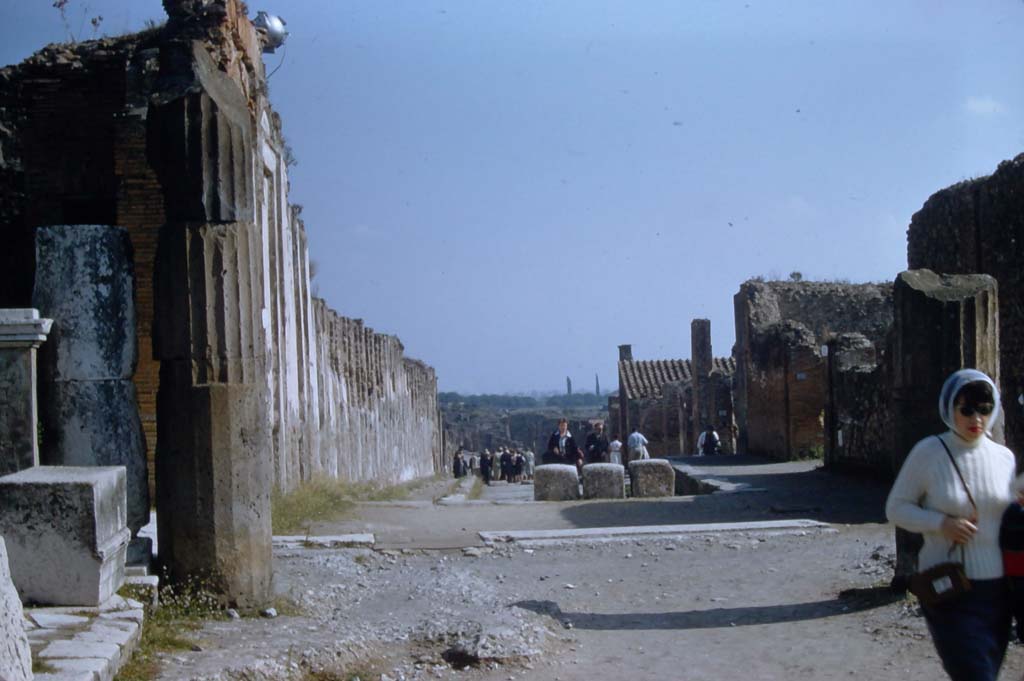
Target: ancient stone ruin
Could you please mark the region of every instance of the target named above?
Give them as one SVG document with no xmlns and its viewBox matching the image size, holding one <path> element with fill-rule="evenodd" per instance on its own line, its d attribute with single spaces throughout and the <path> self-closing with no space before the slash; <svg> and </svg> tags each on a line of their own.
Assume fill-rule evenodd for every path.
<svg viewBox="0 0 1024 681">
<path fill-rule="evenodd" d="M 261 52 L 263 38 L 237 0 L 165 0 L 168 24 L 138 34 L 72 45 L 51 45 L 21 64 L 0 70 L 0 213 L 7 245 L 0 255 L 0 307 L 29 308 L 34 299 L 53 311 L 58 338 L 40 361 L 44 463 L 122 464 L 128 472 L 128 524 L 135 531 L 147 520 L 150 490 L 155 494 L 161 558 L 176 578 L 199 572 L 211 576 L 232 603 L 259 604 L 270 595 L 270 489 L 288 490 L 317 475 L 392 483 L 429 475 L 447 466 L 433 369 L 405 356 L 400 341 L 338 314 L 312 295 L 305 232 L 298 208 L 288 205 L 288 163 L 280 119 L 269 104 Z M 111 264 L 113 288 L 71 284 L 61 266 L 71 253 L 82 281 L 97 281 Z M 101 327 L 89 328 L 88 317 L 102 307 Z M 115 427 L 110 417 L 114 408 L 124 416 Z"/>
<path fill-rule="evenodd" d="M 767 282 L 752 280 L 743 283 L 734 299 L 736 325 L 735 374 L 736 408 L 740 451 L 781 459 L 823 456 L 825 446 L 824 413 L 827 395 L 826 344 L 838 334 L 858 332 L 874 343 L 884 339 L 892 325 L 892 287 L 887 284 L 844 284 L 821 282 Z"/>
<path fill-rule="evenodd" d="M 631 345 L 619 345 L 619 395 L 608 402 L 613 435 L 624 441 L 635 426 L 649 440 L 648 449 L 652 456 L 672 455 L 695 452 L 697 440 L 704 423 L 713 422 L 722 440 L 722 452 L 735 453 L 732 402 L 732 380 L 735 364 L 731 358 L 711 358 L 710 323 L 696 325 L 697 339 L 693 347 L 694 359 L 633 360 Z"/>
</svg>

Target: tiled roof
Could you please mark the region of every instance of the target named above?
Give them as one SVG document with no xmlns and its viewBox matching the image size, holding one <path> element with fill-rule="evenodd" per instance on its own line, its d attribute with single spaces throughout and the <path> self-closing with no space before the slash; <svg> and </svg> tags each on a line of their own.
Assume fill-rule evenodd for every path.
<svg viewBox="0 0 1024 681">
<path fill-rule="evenodd" d="M 679 381 L 687 381 L 691 379 L 690 360 L 672 359 L 674 360 L 619 361 L 619 383 L 625 387 L 627 399 L 653 398 L 662 396 L 662 387 L 664 383 Z"/>
<path fill-rule="evenodd" d="M 670 360 L 638 360 L 622 361 L 618 363 L 620 384 L 625 387 L 627 399 L 658 398 L 662 396 L 662 385 L 672 382 L 690 382 L 692 378 L 691 360 L 672 359 Z M 731 357 L 713 359 L 712 370 L 728 376 L 734 375 L 735 370 L 735 360 Z"/>
<path fill-rule="evenodd" d="M 717 371 L 727 376 L 730 376 L 734 374 L 736 370 L 736 366 L 735 359 L 731 356 L 723 358 L 713 358 L 712 372 Z"/>
</svg>

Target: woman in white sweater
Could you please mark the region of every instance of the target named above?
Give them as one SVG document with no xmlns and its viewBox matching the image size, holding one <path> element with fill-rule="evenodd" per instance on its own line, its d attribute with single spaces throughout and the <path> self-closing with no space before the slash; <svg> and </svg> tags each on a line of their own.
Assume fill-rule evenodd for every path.
<svg viewBox="0 0 1024 681">
<path fill-rule="evenodd" d="M 924 543 L 919 555 L 919 571 L 943 562 L 962 559 L 972 590 L 951 603 L 922 607 L 934 643 L 947 673 L 953 680 L 996 680 L 1008 643 L 1011 616 L 999 542 L 1000 518 L 1015 496 L 1015 459 L 1011 451 L 987 437 L 1000 409 L 998 390 L 992 380 L 979 370 L 965 369 L 950 375 L 940 392 L 939 412 L 950 431 L 920 440 L 908 455 L 888 497 L 885 511 L 890 521 L 902 528 L 923 535 Z M 973 506 L 963 484 L 967 484 L 974 501 Z M 963 477 L 961 481 L 950 455 Z"/>
</svg>

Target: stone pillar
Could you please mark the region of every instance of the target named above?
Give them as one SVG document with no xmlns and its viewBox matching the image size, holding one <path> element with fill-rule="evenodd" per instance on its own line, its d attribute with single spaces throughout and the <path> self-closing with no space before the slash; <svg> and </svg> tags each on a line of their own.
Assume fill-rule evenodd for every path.
<svg viewBox="0 0 1024 681">
<path fill-rule="evenodd" d="M 146 449 L 133 378 L 138 356 L 134 296 L 133 252 L 127 230 L 119 227 L 86 225 L 40 227 L 36 233 L 37 269 L 32 303 L 55 321 L 49 341 L 40 352 L 40 399 L 43 436 L 40 458 L 45 466 L 125 466 L 127 476 L 128 502 L 128 525 L 134 535 L 149 522 L 150 505 Z M 136 536 L 130 550 L 129 563 L 148 563 L 151 556 L 151 541 Z"/>
<path fill-rule="evenodd" d="M 12 582 L 4 538 L 0 536 L 0 679 L 7 681 L 31 681 L 33 677 L 30 646 L 24 627 L 24 618 L 21 600 Z"/>
<path fill-rule="evenodd" d="M 893 387 L 894 447 L 892 452 L 891 471 L 895 476 L 913 445 L 923 438 L 947 430 L 937 413 L 937 401 L 942 384 L 951 373 L 962 368 L 975 368 L 985 372 L 999 385 L 999 368 L 998 297 L 996 280 L 987 275 L 940 275 L 926 269 L 904 271 L 895 279 L 894 300 L 895 307 L 892 357 L 893 367 Z M 915 571 L 921 538 L 906 532 L 897 531 L 897 552 L 896 585 Z M 1002 419 L 993 428 L 994 440 L 1002 441 Z"/>
<path fill-rule="evenodd" d="M 0 309 L 0 395 L 4 395 L 0 407 L 0 476 L 39 465 L 37 390 L 37 349 L 47 337 L 53 320 L 40 318 L 37 309 Z"/>
<path fill-rule="evenodd" d="M 714 425 L 715 409 L 709 378 L 713 365 L 710 321 L 706 319 L 694 319 L 691 323 L 691 357 L 692 393 L 692 418 L 693 440 L 688 443 L 689 453 L 697 453 L 697 440 L 708 422 Z"/>
<path fill-rule="evenodd" d="M 267 360 L 272 311 L 269 307 L 271 247 L 256 225 L 265 222 L 281 225 L 285 187 L 282 176 L 264 184 L 266 173 L 279 173 L 275 163 L 265 164 L 258 136 L 258 117 L 271 115 L 267 103 L 257 91 L 263 84 L 262 62 L 253 62 L 254 71 L 227 69 L 206 50 L 209 45 L 186 38 L 161 43 L 159 84 L 167 96 L 151 101 L 147 117 L 147 154 L 160 179 L 168 222 L 161 229 L 156 257 L 154 295 L 154 354 L 161 363 L 157 407 L 156 483 L 159 553 L 174 581 L 193 575 L 211 580 L 227 602 L 247 607 L 265 604 L 271 594 L 270 495 L 273 477 L 271 382 Z M 248 49 L 256 32 L 246 20 L 226 14 L 180 12 L 174 9 L 171 21 L 194 22 L 195 35 L 217 34 L 229 48 Z M 257 178 L 264 188 L 257 197 Z"/>
</svg>

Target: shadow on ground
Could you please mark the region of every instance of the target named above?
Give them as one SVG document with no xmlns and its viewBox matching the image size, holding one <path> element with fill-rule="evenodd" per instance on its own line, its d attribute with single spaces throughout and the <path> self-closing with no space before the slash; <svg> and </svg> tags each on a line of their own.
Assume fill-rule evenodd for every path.
<svg viewBox="0 0 1024 681">
<path fill-rule="evenodd" d="M 879 480 L 829 472 L 811 462 L 780 464 L 748 456 L 675 458 L 672 462 L 697 467 L 704 475 L 745 486 L 746 491 L 657 500 L 633 500 L 626 502 L 599 502 L 569 505 L 561 510 L 562 517 L 578 527 L 601 527 L 718 522 L 738 522 L 802 518 L 841 524 L 885 523 L 884 504 L 891 484 Z"/>
<path fill-rule="evenodd" d="M 550 616 L 563 626 L 571 624 L 574 629 L 599 630 L 632 630 L 703 629 L 770 624 L 819 619 L 833 616 L 850 614 L 883 606 L 901 600 L 902 596 L 896 595 L 886 586 L 842 592 L 837 598 L 807 603 L 695 610 L 672 612 L 606 613 L 566 612 L 554 601 L 525 600 L 511 605 L 542 615 Z"/>
</svg>

